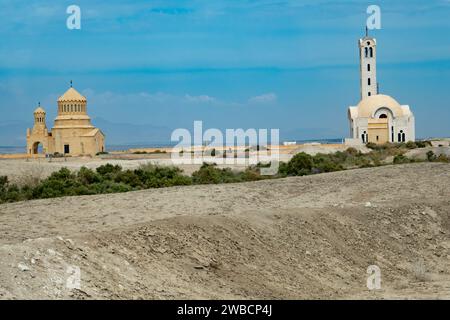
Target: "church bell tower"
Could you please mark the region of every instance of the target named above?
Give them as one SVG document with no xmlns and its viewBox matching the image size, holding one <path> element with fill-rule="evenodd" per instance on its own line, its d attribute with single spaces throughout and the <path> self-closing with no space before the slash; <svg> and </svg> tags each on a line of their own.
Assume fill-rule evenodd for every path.
<svg viewBox="0 0 450 320">
<path fill-rule="evenodd" d="M 366 29 L 366 36 L 359 40 L 360 66 L 360 90 L 361 100 L 369 96 L 376 95 L 378 94 L 378 87 L 376 69 L 376 39 L 368 36 L 367 27 Z"/>
</svg>

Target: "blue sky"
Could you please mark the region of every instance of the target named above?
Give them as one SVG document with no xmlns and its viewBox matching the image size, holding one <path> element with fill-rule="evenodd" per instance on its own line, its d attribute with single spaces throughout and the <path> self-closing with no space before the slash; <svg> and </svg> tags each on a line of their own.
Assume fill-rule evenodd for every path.
<svg viewBox="0 0 450 320">
<path fill-rule="evenodd" d="M 204 120 L 204 127 L 229 128 L 279 128 L 282 137 L 293 139 L 339 138 L 348 136 L 347 107 L 358 103 L 359 96 L 357 39 L 364 34 L 367 5 L 379 4 L 382 14 L 382 29 L 371 32 L 378 42 L 378 78 L 381 93 L 392 95 L 402 104 L 410 105 L 416 116 L 417 137 L 450 136 L 450 95 L 449 91 L 450 69 L 450 0 L 370 1 L 273 0 L 250 1 L 240 0 L 148 1 L 50 1 L 0 0 L 0 110 L 2 114 L 0 126 L 23 125 L 23 132 L 12 136 L 1 133 L 0 145 L 19 145 L 24 143 L 25 127 L 32 124 L 32 113 L 39 100 L 48 113 L 47 125 L 51 126 L 55 113 L 57 97 L 67 89 L 70 80 L 74 80 L 74 87 L 88 97 L 88 111 L 95 122 L 124 123 L 141 127 L 192 128 L 193 120 Z M 81 30 L 67 30 L 66 25 L 66 7 L 72 4 L 80 6 L 82 14 Z M 107 143 L 145 142 L 130 135 L 123 141 L 114 138 Z M 105 132 L 111 137 L 118 137 L 117 132 Z"/>
</svg>

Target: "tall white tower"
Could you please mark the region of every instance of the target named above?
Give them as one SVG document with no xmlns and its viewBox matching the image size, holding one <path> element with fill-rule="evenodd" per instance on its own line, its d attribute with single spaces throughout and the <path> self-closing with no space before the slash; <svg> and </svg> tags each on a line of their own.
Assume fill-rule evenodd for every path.
<svg viewBox="0 0 450 320">
<path fill-rule="evenodd" d="M 372 38 L 367 35 L 367 28 L 366 30 L 366 36 L 359 40 L 360 62 L 360 88 L 361 100 L 369 96 L 378 94 L 378 86 L 376 74 L 376 39 Z"/>
</svg>

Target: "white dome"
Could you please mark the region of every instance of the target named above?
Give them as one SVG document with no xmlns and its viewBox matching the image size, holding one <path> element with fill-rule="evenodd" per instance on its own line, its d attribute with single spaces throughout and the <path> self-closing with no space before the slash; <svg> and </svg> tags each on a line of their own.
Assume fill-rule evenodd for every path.
<svg viewBox="0 0 450 320">
<path fill-rule="evenodd" d="M 390 109 L 395 117 L 403 116 L 403 110 L 399 103 L 393 98 L 387 95 L 383 95 L 379 94 L 380 95 L 375 95 L 367 97 L 360 101 L 357 107 L 358 109 L 358 117 L 370 117 L 375 114 L 376 111 L 381 108 L 385 108 Z"/>
</svg>

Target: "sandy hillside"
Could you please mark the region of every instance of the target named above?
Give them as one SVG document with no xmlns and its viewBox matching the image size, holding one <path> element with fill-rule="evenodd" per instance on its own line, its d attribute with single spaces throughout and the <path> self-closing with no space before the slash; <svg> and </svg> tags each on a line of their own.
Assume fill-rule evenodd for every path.
<svg viewBox="0 0 450 320">
<path fill-rule="evenodd" d="M 389 166 L 317 175 L 238 184 L 179 187 L 149 190 L 119 194 L 59 198 L 0 205 L 0 298 L 61 298 L 90 299 L 155 298 L 162 299 L 185 298 L 295 298 L 435 298 L 450 299 L 450 165 L 437 163 L 419 163 L 406 165 Z M 376 264 L 382 269 L 382 290 L 370 291 L 366 288 L 367 266 Z M 81 270 L 80 289 L 71 289 L 66 286 L 72 270 Z"/>
</svg>

